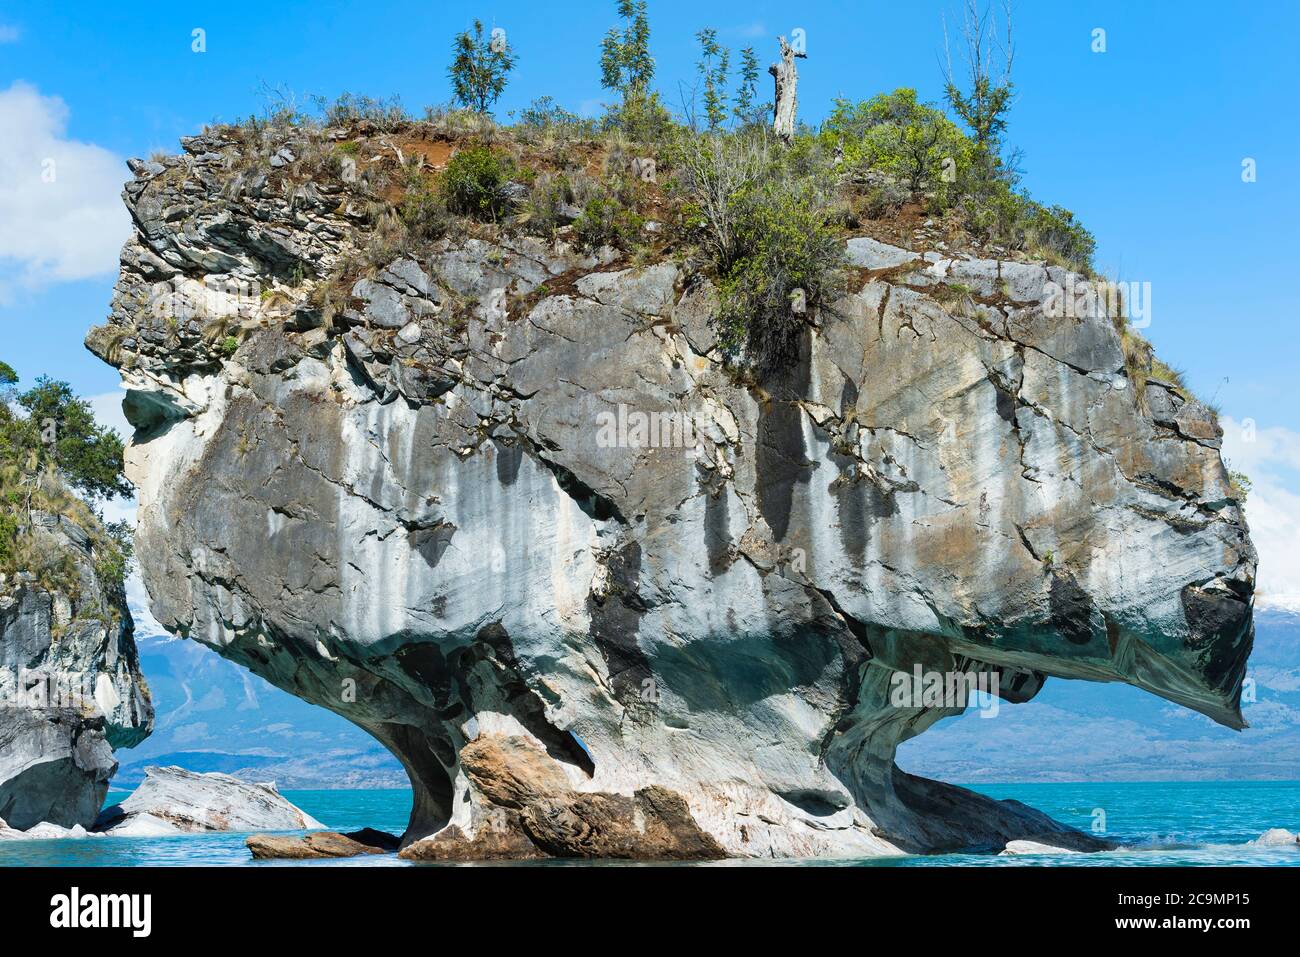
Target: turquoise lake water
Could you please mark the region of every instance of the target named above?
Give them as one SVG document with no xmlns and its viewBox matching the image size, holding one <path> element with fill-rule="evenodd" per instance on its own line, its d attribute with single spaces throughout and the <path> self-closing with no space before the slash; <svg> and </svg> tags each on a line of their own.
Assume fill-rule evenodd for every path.
<svg viewBox="0 0 1300 957">
<path fill-rule="evenodd" d="M 1245 844 L 1272 826 L 1300 831 L 1300 782 L 1262 782 L 1162 783 L 983 784 L 974 788 L 995 798 L 1015 798 L 1079 829 L 1091 830 L 1100 810 L 1105 816 L 1105 837 L 1126 845 L 1125 850 L 1100 854 L 1009 858 L 981 855 L 948 855 L 832 862 L 840 866 L 1021 866 L 1039 864 L 1064 864 L 1084 866 L 1229 865 L 1300 866 L 1300 848 L 1252 848 Z M 74 840 L 0 842 L 0 866 L 45 865 L 104 866 L 170 865 L 283 866 L 272 862 L 252 863 L 240 833 L 156 838 L 96 837 Z M 332 829 L 346 831 L 368 826 L 398 834 L 404 830 L 411 803 L 409 790 L 286 790 L 284 796 Z M 407 866 L 393 855 L 324 862 L 290 862 L 297 866 Z M 122 800 L 127 792 L 110 792 L 108 804 Z"/>
</svg>

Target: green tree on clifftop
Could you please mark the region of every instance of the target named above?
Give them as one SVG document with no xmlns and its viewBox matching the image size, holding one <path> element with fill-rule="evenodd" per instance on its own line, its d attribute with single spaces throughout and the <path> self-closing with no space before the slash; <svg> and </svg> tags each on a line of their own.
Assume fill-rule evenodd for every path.
<svg viewBox="0 0 1300 957">
<path fill-rule="evenodd" d="M 22 416 L 6 404 L 0 405 L 0 459 L 30 472 L 48 465 L 56 468 L 70 486 L 91 500 L 131 494 L 132 488 L 123 475 L 123 442 L 116 432 L 97 423 L 89 403 L 75 395 L 67 383 L 40 376 L 33 388 L 16 396 L 16 402 L 27 414 Z M 0 379 L 11 386 L 18 377 L 7 366 L 0 370 Z"/>
<path fill-rule="evenodd" d="M 475 20 L 471 28 L 456 36 L 453 42 L 453 60 L 448 72 L 452 83 L 454 100 L 482 114 L 486 114 L 505 89 L 509 73 L 513 68 L 517 59 L 507 42 L 504 30 L 493 30 L 490 37 L 484 38 L 482 21 Z"/>
</svg>

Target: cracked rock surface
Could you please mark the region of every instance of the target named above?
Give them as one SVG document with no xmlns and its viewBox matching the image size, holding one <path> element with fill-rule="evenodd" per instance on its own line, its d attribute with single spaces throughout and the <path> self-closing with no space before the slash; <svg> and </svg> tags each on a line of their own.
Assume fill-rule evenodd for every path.
<svg viewBox="0 0 1300 957">
<path fill-rule="evenodd" d="M 894 765 L 896 745 L 961 708 L 890 700 L 898 673 L 995 674 L 1003 698 L 1026 701 L 1049 677 L 1128 682 L 1235 727 L 1251 641 L 1255 554 L 1219 452 L 1219 430 L 1209 409 L 1154 379 L 1137 394 L 1110 318 L 1050 319 L 1037 299 L 1062 270 L 1028 263 L 951 258 L 852 239 L 853 292 L 812 317 L 797 365 L 778 379 L 746 385 L 723 365 L 710 324 L 714 300 L 708 281 L 669 261 L 632 268 L 611 249 L 593 253 L 531 239 L 455 236 L 349 283 L 346 306 L 327 324 L 308 294 L 364 236 L 344 194 L 231 178 L 230 146 L 211 134 L 186 141 L 187 155 L 137 167 L 125 195 L 135 220 L 108 324 L 91 331 L 87 345 L 122 371 L 133 426 L 127 473 L 140 489 L 137 552 L 157 619 L 295 694 L 345 716 L 386 744 L 407 768 L 416 797 L 403 852 L 418 857 L 874 855 L 1004 846 L 1013 839 L 1088 851 L 1105 845 L 1025 807 L 905 774 Z M 622 410 L 666 417 L 612 448 L 600 426 Z M 145 304 L 205 299 L 207 312 L 176 322 Z M 686 420 L 699 444 L 684 449 L 663 438 Z M 217 349 L 211 328 L 239 329 L 237 349 Z M 944 294 L 950 280 L 971 292 L 955 304 Z M 207 294 L 250 286 L 261 295 Z"/>
</svg>

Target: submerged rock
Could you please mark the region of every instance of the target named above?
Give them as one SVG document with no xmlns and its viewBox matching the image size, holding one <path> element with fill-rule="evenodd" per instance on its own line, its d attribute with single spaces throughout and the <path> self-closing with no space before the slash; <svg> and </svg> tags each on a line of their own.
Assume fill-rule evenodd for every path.
<svg viewBox="0 0 1300 957">
<path fill-rule="evenodd" d="M 410 774 L 415 802 L 404 840 L 412 857 L 881 855 L 978 847 L 994 852 L 1019 839 L 1084 850 L 1110 846 L 1024 807 L 904 774 L 893 763 L 898 744 L 968 705 L 954 686 L 974 678 L 1008 704 L 1030 699 L 1050 677 L 1129 682 L 1235 728 L 1252 627 L 1255 553 L 1221 458 L 1214 415 L 1186 394 L 1150 405 L 1130 378 L 1118 329 L 1106 315 L 1052 318 L 1037 297 L 1080 278 L 1046 265 L 926 254 L 855 240 L 856 283 L 838 303 L 810 311 L 794 367 L 755 386 L 721 361 L 710 282 L 671 258 L 636 269 L 611 266 L 613 254 L 512 236 L 454 235 L 364 275 L 340 274 L 370 240 L 347 182 L 298 191 L 291 181 L 232 182 L 238 144 L 213 131 L 188 143 L 183 175 L 142 169 L 125 190 L 136 232 L 125 248 L 110 323 L 91 332 L 87 345 L 122 370 L 133 427 L 127 472 L 139 489 L 138 556 L 157 620 L 293 693 L 353 720 L 392 750 Z M 204 296 L 204 291 L 251 278 L 271 295 Z M 172 321 L 142 303 L 198 302 L 206 308 Z M 240 331 L 234 352 L 214 347 L 214 327 Z M 342 305 L 328 324 L 311 304 L 333 295 Z M 953 302 L 938 275 L 965 290 Z"/>
<path fill-rule="evenodd" d="M 195 773 L 176 767 L 146 768 L 144 782 L 125 801 L 104 810 L 95 823 L 95 831 L 120 836 L 155 836 L 163 834 L 215 831 L 293 830 L 324 828 L 321 824 L 286 800 L 272 783 L 250 783 L 219 773 Z"/>
<path fill-rule="evenodd" d="M 33 512 L 27 530 L 32 552 L 40 555 L 44 568 L 41 578 L 27 572 L 0 578 L 0 814 L 13 829 L 26 830 L 43 823 L 66 828 L 90 826 L 102 806 L 111 776 L 118 767 L 112 750 L 137 745 L 152 729 L 153 708 L 138 662 L 131 619 L 121 584 L 104 578 L 96 564 L 99 558 L 87 528 L 65 515 Z M 90 528 L 97 524 L 87 509 L 82 521 Z"/>
<path fill-rule="evenodd" d="M 119 818 L 113 808 L 105 809 L 94 826 L 105 829 L 98 833 L 110 834 L 116 837 L 160 837 L 186 833 L 186 830 L 169 820 L 144 812 L 129 814 Z"/>
<path fill-rule="evenodd" d="M 1078 850 L 1046 844 L 1028 840 L 1015 840 L 1008 843 L 1004 849 L 1000 852 L 998 856 L 1013 856 L 1059 854 L 1078 854 Z"/>
<path fill-rule="evenodd" d="M 4 820 L 0 818 L 0 840 L 33 840 L 76 839 L 100 836 L 93 832 L 89 832 L 79 824 L 68 827 L 42 822 L 24 830 L 20 830 L 9 827 Z"/>
<path fill-rule="evenodd" d="M 76 839 L 97 836 L 94 832 L 88 831 L 79 824 L 67 828 L 46 822 L 42 822 L 24 831 L 24 836 L 29 839 Z"/>
<path fill-rule="evenodd" d="M 396 852 L 401 840 L 393 835 L 368 828 L 358 831 L 344 834 L 330 831 L 317 831 L 301 836 L 259 834 L 251 835 L 245 841 L 254 859 L 312 859 L 339 858 Z"/>
<path fill-rule="evenodd" d="M 1283 828 L 1272 828 L 1264 832 L 1260 837 L 1248 842 L 1252 845 L 1258 846 L 1277 847 L 1287 846 L 1294 847 L 1300 847 L 1300 835 L 1295 834 Z"/>
</svg>

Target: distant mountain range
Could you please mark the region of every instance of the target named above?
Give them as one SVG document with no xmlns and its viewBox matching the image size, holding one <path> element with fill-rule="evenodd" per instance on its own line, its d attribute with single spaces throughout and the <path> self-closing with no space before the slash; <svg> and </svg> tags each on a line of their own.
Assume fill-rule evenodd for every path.
<svg viewBox="0 0 1300 957">
<path fill-rule="evenodd" d="M 1035 699 L 1023 705 L 1001 707 L 996 717 L 982 718 L 974 709 L 945 721 L 899 747 L 898 764 L 912 773 L 964 783 L 1009 782 L 1173 780 L 1300 780 L 1300 613 L 1272 609 L 1256 612 L 1256 639 L 1247 677 L 1254 682 L 1254 700 L 1242 706 L 1250 727 L 1239 733 L 1213 723 L 1210 719 L 1128 685 L 1050 679 Z"/>
<path fill-rule="evenodd" d="M 1256 699 L 1244 709 L 1251 728 L 1235 733 L 1204 717 L 1127 685 L 1051 680 L 1034 700 L 1024 705 L 1002 705 L 996 717 L 984 718 L 975 709 L 942 723 L 900 747 L 898 763 L 909 772 L 956 782 L 1300 779 L 1300 613 L 1271 610 L 1258 613 L 1256 642 L 1250 669 Z M 157 716 L 155 733 L 137 748 L 117 752 L 121 766 L 112 784 L 117 789 L 138 785 L 147 764 L 174 764 L 196 771 L 220 771 L 251 780 L 275 780 L 281 788 L 387 788 L 408 786 L 402 767 L 383 747 L 345 719 L 287 694 L 193 641 L 149 636 L 139 641 L 142 665 L 154 695 Z"/>
<path fill-rule="evenodd" d="M 282 788 L 387 788 L 408 786 L 407 777 L 396 759 L 365 732 L 341 717 L 288 694 L 196 642 L 168 637 L 147 637 L 138 641 L 142 668 L 155 699 L 155 732 L 138 747 L 116 753 L 120 765 L 112 787 L 132 788 L 142 780 L 145 765 L 177 765 L 194 771 L 220 771 L 251 780 L 274 780 Z"/>
</svg>

